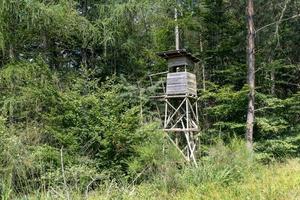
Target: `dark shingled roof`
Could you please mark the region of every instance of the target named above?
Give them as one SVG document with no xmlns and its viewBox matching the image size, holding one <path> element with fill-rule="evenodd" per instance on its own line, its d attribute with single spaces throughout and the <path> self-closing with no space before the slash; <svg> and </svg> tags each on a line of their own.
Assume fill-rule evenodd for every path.
<svg viewBox="0 0 300 200">
<path fill-rule="evenodd" d="M 173 50 L 162 52 L 157 53 L 157 55 L 165 59 L 177 57 L 180 57 L 185 56 L 189 58 L 195 63 L 196 63 L 200 61 L 200 59 L 194 56 L 185 49 L 181 49 L 177 50 Z"/>
</svg>

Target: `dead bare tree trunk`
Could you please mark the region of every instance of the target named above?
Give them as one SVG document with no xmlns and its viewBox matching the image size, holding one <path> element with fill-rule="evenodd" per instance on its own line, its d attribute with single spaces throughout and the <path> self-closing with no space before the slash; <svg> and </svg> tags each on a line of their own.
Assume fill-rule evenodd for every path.
<svg viewBox="0 0 300 200">
<path fill-rule="evenodd" d="M 10 61 L 13 61 L 15 58 L 15 52 L 13 44 L 10 43 L 9 46 L 9 53 L 8 53 Z"/>
<path fill-rule="evenodd" d="M 175 31 L 175 42 L 176 50 L 179 50 L 180 48 L 180 42 L 179 27 L 177 22 L 178 18 L 178 12 L 176 8 L 175 9 L 175 17 L 174 15 L 175 19 L 175 24 L 176 22 Z"/>
<path fill-rule="evenodd" d="M 248 68 L 247 81 L 249 87 L 248 106 L 247 118 L 246 127 L 246 137 L 247 145 L 248 149 L 252 151 L 253 147 L 253 129 L 254 125 L 255 113 L 254 114 L 255 107 L 254 102 L 255 104 L 255 36 L 254 21 L 253 16 L 254 18 L 254 5 L 253 0 L 248 0 L 247 7 L 246 12 L 247 10 L 247 24 L 248 28 L 247 45 L 247 64 Z"/>
<path fill-rule="evenodd" d="M 206 80 L 205 75 L 205 67 L 204 60 L 201 61 L 202 76 L 202 87 L 204 92 L 206 89 L 206 87 L 205 78 Z M 203 47 L 202 36 L 200 33 L 200 52 L 203 53 Z"/>
<path fill-rule="evenodd" d="M 82 56 L 81 63 L 82 65 L 87 66 L 87 49 L 83 47 L 82 49 L 81 47 L 81 52 Z"/>
<path fill-rule="evenodd" d="M 49 49 L 48 44 L 48 36 L 46 31 L 43 31 L 41 35 L 42 40 L 42 44 L 43 58 L 44 58 L 46 63 L 50 64 L 50 59 L 52 58 L 49 58 L 48 49 Z"/>
</svg>

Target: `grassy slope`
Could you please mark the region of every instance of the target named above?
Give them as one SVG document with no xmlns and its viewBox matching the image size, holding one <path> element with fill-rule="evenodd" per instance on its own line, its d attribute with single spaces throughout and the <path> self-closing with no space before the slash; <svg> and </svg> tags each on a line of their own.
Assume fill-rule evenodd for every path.
<svg viewBox="0 0 300 200">
<path fill-rule="evenodd" d="M 176 199 L 180 200 L 185 199 L 197 199 L 214 200 L 218 199 L 227 200 L 255 199 L 262 200 L 289 200 L 300 199 L 300 160 L 291 160 L 284 164 L 276 164 L 259 168 L 242 181 L 238 182 L 232 182 L 225 185 L 222 185 L 216 182 L 212 183 L 204 183 L 197 187 L 191 186 L 178 192 L 167 192 L 163 190 L 159 190 L 154 184 L 144 184 L 132 189 L 126 189 L 122 191 L 117 189 L 112 189 L 108 192 L 102 193 L 96 192 L 89 195 L 89 200 L 106 199 Z"/>
<path fill-rule="evenodd" d="M 231 169 L 239 164 L 244 164 L 245 162 L 236 163 L 233 158 L 230 163 L 226 163 L 225 168 L 220 167 L 225 160 L 214 160 L 214 164 L 205 171 L 205 166 L 209 165 L 209 162 L 202 168 L 186 173 L 186 171 L 174 171 L 174 173 L 159 176 L 158 179 L 151 182 L 146 182 L 139 185 L 129 186 L 125 183 L 120 187 L 113 182 L 102 185 L 95 191 L 82 194 L 73 190 L 70 193 L 70 199 L 76 200 L 83 199 L 95 200 L 118 199 L 138 200 L 143 199 L 153 199 L 157 200 L 161 199 L 196 200 L 215 200 L 219 199 L 224 200 L 239 200 L 243 199 L 256 200 L 293 200 L 300 199 L 300 160 L 296 159 L 290 160 L 284 163 L 275 163 L 271 165 L 266 165 L 256 164 L 251 167 L 247 168 L 248 164 L 244 165 L 246 168 L 235 168 L 239 170 L 233 170 Z M 29 196 L 24 196 L 18 199 L 27 200 L 40 199 L 38 200 L 66 199 L 67 193 L 61 185 L 60 187 L 40 193 L 34 193 Z M 207 179 L 197 179 L 197 177 L 207 177 Z M 8 198 L 2 197 L 2 199 L 12 199 Z M 237 176 L 242 174 L 244 176 Z M 227 173 L 234 172 L 231 174 Z"/>
<path fill-rule="evenodd" d="M 227 186 L 223 186 L 216 184 L 208 184 L 203 191 L 201 188 L 190 188 L 186 191 L 176 196 L 177 199 L 221 199 L 225 200 L 256 199 L 284 200 L 291 199 L 300 199 L 300 162 L 293 160 L 285 164 L 269 166 L 251 174 L 248 178 L 241 182 L 237 182 L 230 184 Z"/>
</svg>

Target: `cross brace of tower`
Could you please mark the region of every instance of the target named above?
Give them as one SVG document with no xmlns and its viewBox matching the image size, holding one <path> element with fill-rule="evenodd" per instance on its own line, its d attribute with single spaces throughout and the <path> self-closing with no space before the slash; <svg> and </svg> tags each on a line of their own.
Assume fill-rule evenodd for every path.
<svg viewBox="0 0 300 200">
<path fill-rule="evenodd" d="M 197 167 L 196 152 L 197 151 L 198 135 L 197 134 L 199 130 L 198 123 L 198 115 L 197 98 L 192 98 L 187 96 L 183 98 L 170 98 L 169 99 L 167 95 L 164 99 L 165 103 L 164 126 L 164 131 L 167 133 L 168 137 L 188 162 L 193 162 Z"/>
</svg>

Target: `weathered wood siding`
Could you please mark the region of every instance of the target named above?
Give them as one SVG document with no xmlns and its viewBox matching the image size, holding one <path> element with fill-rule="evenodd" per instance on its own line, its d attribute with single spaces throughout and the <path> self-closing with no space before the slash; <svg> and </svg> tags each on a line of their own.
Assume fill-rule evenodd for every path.
<svg viewBox="0 0 300 200">
<path fill-rule="evenodd" d="M 187 72 L 178 72 L 174 73 L 168 73 L 167 78 L 167 89 L 166 91 L 167 95 L 180 95 L 184 94 L 197 95 L 197 88 L 196 81 L 196 77 L 194 74 Z"/>
<path fill-rule="evenodd" d="M 169 67 L 185 66 L 192 66 L 193 64 L 193 62 L 188 57 L 182 56 L 183 57 L 179 57 L 169 58 L 168 61 L 168 67 L 171 68 Z"/>
</svg>

